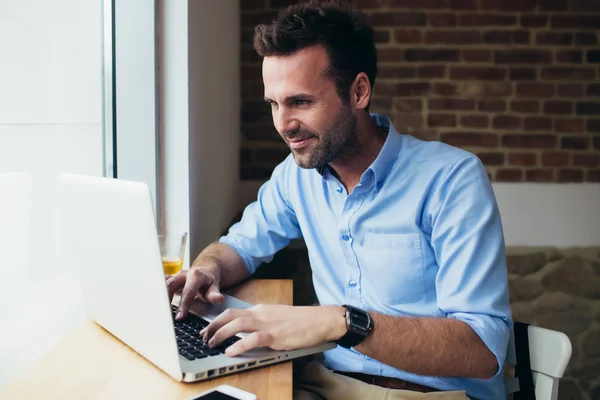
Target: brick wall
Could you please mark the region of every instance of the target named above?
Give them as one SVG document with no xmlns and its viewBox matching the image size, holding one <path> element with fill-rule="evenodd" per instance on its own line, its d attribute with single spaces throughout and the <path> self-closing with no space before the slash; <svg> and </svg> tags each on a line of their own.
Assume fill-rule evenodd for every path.
<svg viewBox="0 0 600 400">
<path fill-rule="evenodd" d="M 389 115 L 400 131 L 427 140 L 439 140 L 471 151 L 481 157 L 493 181 L 521 182 L 600 182 L 600 0 L 354 0 L 354 4 L 368 15 L 376 33 L 380 71 L 375 85 L 371 111 Z M 255 24 L 270 21 L 280 8 L 295 2 L 287 0 L 241 0 L 242 46 L 242 124 L 241 179 L 267 179 L 274 168 L 289 152 L 273 127 L 269 107 L 262 101 L 263 91 L 259 59 L 252 49 L 252 28 Z"/>
</svg>

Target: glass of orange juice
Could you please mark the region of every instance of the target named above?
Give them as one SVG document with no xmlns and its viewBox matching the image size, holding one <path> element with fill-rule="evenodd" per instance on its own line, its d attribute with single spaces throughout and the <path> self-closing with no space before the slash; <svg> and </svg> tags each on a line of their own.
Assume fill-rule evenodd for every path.
<svg viewBox="0 0 600 400">
<path fill-rule="evenodd" d="M 182 269 L 187 238 L 187 232 L 167 232 L 164 234 L 159 234 L 158 236 L 164 272 L 166 276 L 178 273 Z"/>
</svg>

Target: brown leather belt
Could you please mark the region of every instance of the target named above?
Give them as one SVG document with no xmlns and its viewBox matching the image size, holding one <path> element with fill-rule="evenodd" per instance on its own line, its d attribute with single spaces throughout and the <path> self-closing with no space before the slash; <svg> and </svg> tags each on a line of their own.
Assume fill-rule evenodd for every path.
<svg viewBox="0 0 600 400">
<path fill-rule="evenodd" d="M 366 383 L 383 387 L 393 389 L 399 389 L 419 392 L 424 393 L 439 391 L 436 389 L 395 378 L 371 375 L 353 372 L 346 372 L 334 370 L 335 373 L 359 380 Z"/>
</svg>

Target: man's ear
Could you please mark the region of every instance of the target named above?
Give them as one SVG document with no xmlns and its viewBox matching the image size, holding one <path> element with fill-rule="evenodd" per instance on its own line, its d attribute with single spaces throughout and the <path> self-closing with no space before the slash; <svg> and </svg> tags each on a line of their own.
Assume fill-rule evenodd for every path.
<svg viewBox="0 0 600 400">
<path fill-rule="evenodd" d="M 351 101 L 356 109 L 365 109 L 369 104 L 372 89 L 371 88 L 370 82 L 365 72 L 360 72 L 356 77 L 351 90 Z"/>
</svg>

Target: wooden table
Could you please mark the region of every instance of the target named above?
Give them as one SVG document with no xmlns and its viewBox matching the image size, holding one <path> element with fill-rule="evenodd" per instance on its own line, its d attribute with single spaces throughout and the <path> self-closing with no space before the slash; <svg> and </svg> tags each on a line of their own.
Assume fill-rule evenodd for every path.
<svg viewBox="0 0 600 400">
<path fill-rule="evenodd" d="M 256 394 L 260 400 L 269 399 L 292 399 L 292 365 L 290 361 L 197 383 L 181 383 L 174 380 L 92 321 L 86 321 L 60 341 L 60 342 L 19 377 L 8 384 L 0 393 L 0 399 L 62 400 L 73 399 L 135 399 L 146 400 L 151 399 L 184 400 L 198 393 L 221 384 L 228 384 Z M 252 303 L 292 304 L 292 282 L 288 280 L 251 280 L 229 291 L 231 295 Z"/>
</svg>

